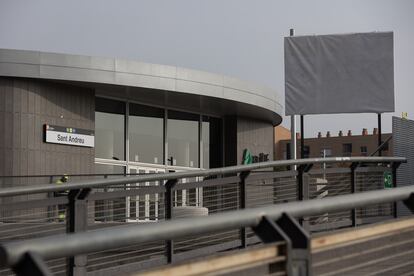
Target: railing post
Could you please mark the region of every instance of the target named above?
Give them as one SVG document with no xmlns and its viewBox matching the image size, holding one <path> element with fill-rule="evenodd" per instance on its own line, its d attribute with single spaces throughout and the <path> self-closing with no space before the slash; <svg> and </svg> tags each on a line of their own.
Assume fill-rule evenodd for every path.
<svg viewBox="0 0 414 276">
<path fill-rule="evenodd" d="M 109 221 L 113 221 L 113 205 L 112 201 L 107 200 L 103 200 L 102 205 L 103 210 L 102 215 L 103 213 L 103 219 L 101 219 L 105 222 Z M 108 187 L 104 186 L 103 190 L 105 193 L 109 191 L 110 191 Z M 104 180 L 106 180 L 108 179 L 108 175 L 106 173 L 104 176 L 103 174 Z M 129 208 L 128 205 L 127 208 Z M 100 203 L 99 205 L 101 205 Z"/>
<path fill-rule="evenodd" d="M 246 207 L 247 192 L 246 189 L 246 179 L 250 173 L 250 171 L 244 171 L 240 173 L 239 178 L 240 176 L 239 189 L 239 205 L 240 209 L 245 209 Z M 240 229 L 241 241 L 241 248 L 246 248 L 247 246 L 247 237 L 246 228 L 244 227 Z"/>
<path fill-rule="evenodd" d="M 302 176 L 303 189 L 302 187 L 303 195 L 303 199 L 301 200 L 309 200 L 309 195 L 310 197 L 309 191 L 309 187 L 310 177 L 308 173 L 303 173 Z M 302 227 L 307 231 L 311 230 L 310 229 L 309 217 L 303 217 L 302 220 Z"/>
<path fill-rule="evenodd" d="M 297 221 L 288 214 L 285 213 L 275 222 L 265 216 L 263 217 L 258 225 L 252 228 L 254 231 L 264 243 L 270 243 L 280 241 L 286 241 L 286 274 L 289 275 L 307 276 L 312 275 L 311 264 L 310 237 L 305 230 L 301 227 Z"/>
<path fill-rule="evenodd" d="M 301 165 L 297 167 L 298 174 L 297 179 L 297 190 L 298 194 L 297 197 L 298 201 L 308 200 L 309 198 L 309 178 L 310 180 L 309 174 L 307 174 L 313 166 L 313 164 L 307 164 L 305 165 Z M 309 230 L 309 218 L 299 218 L 299 223 L 307 230 Z"/>
<path fill-rule="evenodd" d="M 172 219 L 173 213 L 173 190 L 178 181 L 177 179 L 169 179 L 165 184 L 166 191 L 165 192 L 165 220 L 168 220 Z M 173 263 L 174 259 L 174 244 L 173 240 L 167 240 L 166 243 L 166 251 L 167 259 L 168 263 Z"/>
<path fill-rule="evenodd" d="M 67 232 L 72 233 L 86 231 L 88 224 L 88 202 L 87 198 L 91 190 L 92 189 L 87 188 L 80 190 L 71 190 L 68 195 L 69 201 L 67 212 Z M 78 276 L 82 276 L 87 274 L 86 268 L 87 262 L 87 255 L 80 255 L 78 256 L 70 257 L 68 264 L 69 265 L 68 272 L 69 275 Z"/>
<path fill-rule="evenodd" d="M 53 222 L 55 218 L 58 214 L 58 211 L 56 211 L 57 207 L 48 205 L 50 206 L 47 207 L 48 211 L 47 215 L 49 219 L 49 222 Z M 48 198 L 52 198 L 54 197 L 54 193 L 52 192 L 48 192 L 47 195 Z M 49 183 L 52 184 L 53 184 L 53 175 L 49 176 Z"/>
<path fill-rule="evenodd" d="M 51 276 L 52 274 L 49 269 L 41 258 L 40 256 L 33 252 L 26 252 L 19 262 L 15 265 L 12 268 L 14 272 L 15 272 L 17 276 Z"/>
<path fill-rule="evenodd" d="M 303 175 L 304 167 L 305 166 L 301 165 L 297 167 L 298 176 L 297 177 L 297 199 L 298 201 L 302 201 L 303 199 Z"/>
<path fill-rule="evenodd" d="M 356 168 L 357 168 L 359 164 L 357 163 L 352 163 L 350 168 L 351 170 L 351 192 L 352 194 L 356 193 Z M 357 212 L 356 208 L 353 208 L 351 212 L 351 216 L 352 226 L 355 227 L 357 226 Z"/>
<path fill-rule="evenodd" d="M 399 163 L 395 162 L 397 163 L 392 163 L 392 180 L 393 188 L 396 188 L 397 186 L 397 170 L 401 163 L 397 162 Z M 398 218 L 398 215 L 397 202 L 394 202 L 393 205 L 393 216 L 394 218 Z"/>
<path fill-rule="evenodd" d="M 298 201 L 301 201 L 309 198 L 305 198 L 305 193 L 308 193 L 309 189 L 309 187 L 307 187 L 305 188 L 305 184 L 309 184 L 310 183 L 305 183 L 304 178 L 305 173 L 309 172 L 312 169 L 313 165 L 314 164 L 304 164 L 306 165 L 301 165 L 297 167 L 298 174 L 297 179 L 297 185 L 298 197 Z M 305 191 L 306 188 L 308 191 Z"/>
</svg>

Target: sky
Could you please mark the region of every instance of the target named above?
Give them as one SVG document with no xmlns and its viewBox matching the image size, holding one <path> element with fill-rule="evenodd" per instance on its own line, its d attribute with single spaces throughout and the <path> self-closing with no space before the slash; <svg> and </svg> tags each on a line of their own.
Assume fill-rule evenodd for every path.
<svg viewBox="0 0 414 276">
<path fill-rule="evenodd" d="M 414 1 L 408 0 L 345 0 L 292 0 L 288 1 L 266 0 L 164 0 L 125 0 L 121 1 L 89 0 L 58 1 L 54 0 L 0 0 L 0 48 L 21 49 L 131 59 L 146 62 L 179 66 L 228 75 L 267 86 L 279 93 L 284 105 L 284 83 L 283 38 L 289 35 L 289 28 L 295 28 L 295 35 L 310 35 L 381 31 L 394 31 L 394 52 L 395 112 L 384 114 L 382 121 L 383 132 L 391 132 L 391 116 L 401 116 L 401 112 L 408 112 L 408 118 L 414 119 L 414 69 Z M 341 130 L 352 130 L 354 134 L 360 134 L 367 127 L 370 133 L 377 124 L 377 114 L 340 114 L 336 115 L 305 115 L 305 137 L 315 137 L 318 131 L 335 135 Z M 290 117 L 284 117 L 282 125 L 290 127 Z"/>
</svg>

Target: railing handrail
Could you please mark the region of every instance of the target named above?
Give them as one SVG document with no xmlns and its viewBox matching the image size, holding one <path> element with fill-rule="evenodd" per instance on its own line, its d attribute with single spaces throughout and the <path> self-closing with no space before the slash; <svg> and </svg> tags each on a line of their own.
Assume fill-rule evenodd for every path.
<svg viewBox="0 0 414 276">
<path fill-rule="evenodd" d="M 156 224 L 147 224 L 129 225 L 76 233 L 55 235 L 46 237 L 0 244 L 0 266 L 14 266 L 26 252 L 32 252 L 45 259 L 65 257 L 113 249 L 134 244 L 162 240 L 167 240 L 180 238 L 190 235 L 195 235 L 209 232 L 257 226 L 264 216 L 275 221 L 285 213 L 295 217 L 313 216 L 325 213 L 363 207 L 369 205 L 407 200 L 414 195 L 414 186 L 405 187 L 365 192 L 354 194 L 280 204 L 263 207 L 238 210 L 215 214 L 205 217 L 195 217 L 163 221 Z"/>
<path fill-rule="evenodd" d="M 5 188 L 0 190 L 0 197 L 50 192 L 55 192 L 69 190 L 87 189 L 98 188 L 102 188 L 106 186 L 145 182 L 168 180 L 195 177 L 205 177 L 213 175 L 222 175 L 267 168 L 297 165 L 328 163 L 341 163 L 345 162 L 360 163 L 402 163 L 406 162 L 406 158 L 402 157 L 330 157 L 326 158 L 313 158 L 290 160 L 286 160 L 263 162 L 246 165 L 240 165 L 204 170 L 191 171 L 156 174 L 151 174 L 128 177 L 109 179 L 90 180 L 79 182 L 74 182 L 62 184 L 41 184 L 34 186 L 28 186 Z"/>
<path fill-rule="evenodd" d="M 98 173 L 96 174 L 62 174 L 42 175 L 6 175 L 0 176 L 0 180 L 2 178 L 53 178 L 65 176 L 72 177 L 90 177 L 103 176 L 101 177 L 110 176 L 119 176 L 138 175 L 142 175 L 146 173 Z"/>
</svg>

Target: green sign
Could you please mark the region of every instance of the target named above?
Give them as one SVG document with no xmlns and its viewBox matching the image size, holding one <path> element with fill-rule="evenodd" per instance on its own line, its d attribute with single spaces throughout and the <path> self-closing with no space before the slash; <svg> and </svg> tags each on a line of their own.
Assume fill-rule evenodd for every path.
<svg viewBox="0 0 414 276">
<path fill-rule="evenodd" d="M 244 165 L 251 164 L 253 163 L 253 159 L 252 155 L 248 149 L 245 149 L 243 153 L 243 159 L 242 164 Z"/>
<path fill-rule="evenodd" d="M 384 175 L 384 188 L 393 188 L 393 185 L 392 176 L 391 172 L 384 172 L 383 177 Z"/>
</svg>

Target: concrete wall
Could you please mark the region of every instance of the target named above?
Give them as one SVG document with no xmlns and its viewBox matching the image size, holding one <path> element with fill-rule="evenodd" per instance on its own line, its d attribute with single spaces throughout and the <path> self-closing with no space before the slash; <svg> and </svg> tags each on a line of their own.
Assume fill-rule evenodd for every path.
<svg viewBox="0 0 414 276">
<path fill-rule="evenodd" d="M 94 129 L 94 111 L 95 97 L 94 90 L 61 83 L 56 83 L 40 80 L 0 77 L 0 176 L 11 175 L 17 175 L 74 174 L 94 173 L 94 149 L 70 146 L 43 143 L 43 125 L 48 124 L 78 128 Z"/>
<path fill-rule="evenodd" d="M 274 134 L 274 129 L 271 123 L 269 123 L 252 119 L 242 118 L 237 118 L 237 164 L 241 164 L 243 156 L 244 149 L 248 149 L 253 155 L 257 155 L 261 153 L 268 154 L 269 161 L 273 160 Z"/>
<path fill-rule="evenodd" d="M 241 118 L 237 118 L 237 164 L 241 164 L 243 156 L 243 150 L 248 149 L 252 155 L 258 155 L 261 153 L 268 154 L 268 161 L 273 161 L 274 133 L 274 129 L 272 124 L 252 119 Z M 254 181 L 247 181 L 246 192 L 247 190 L 247 198 L 246 203 L 247 207 L 255 207 L 265 205 L 273 204 L 273 179 L 266 179 L 268 180 Z"/>
</svg>

